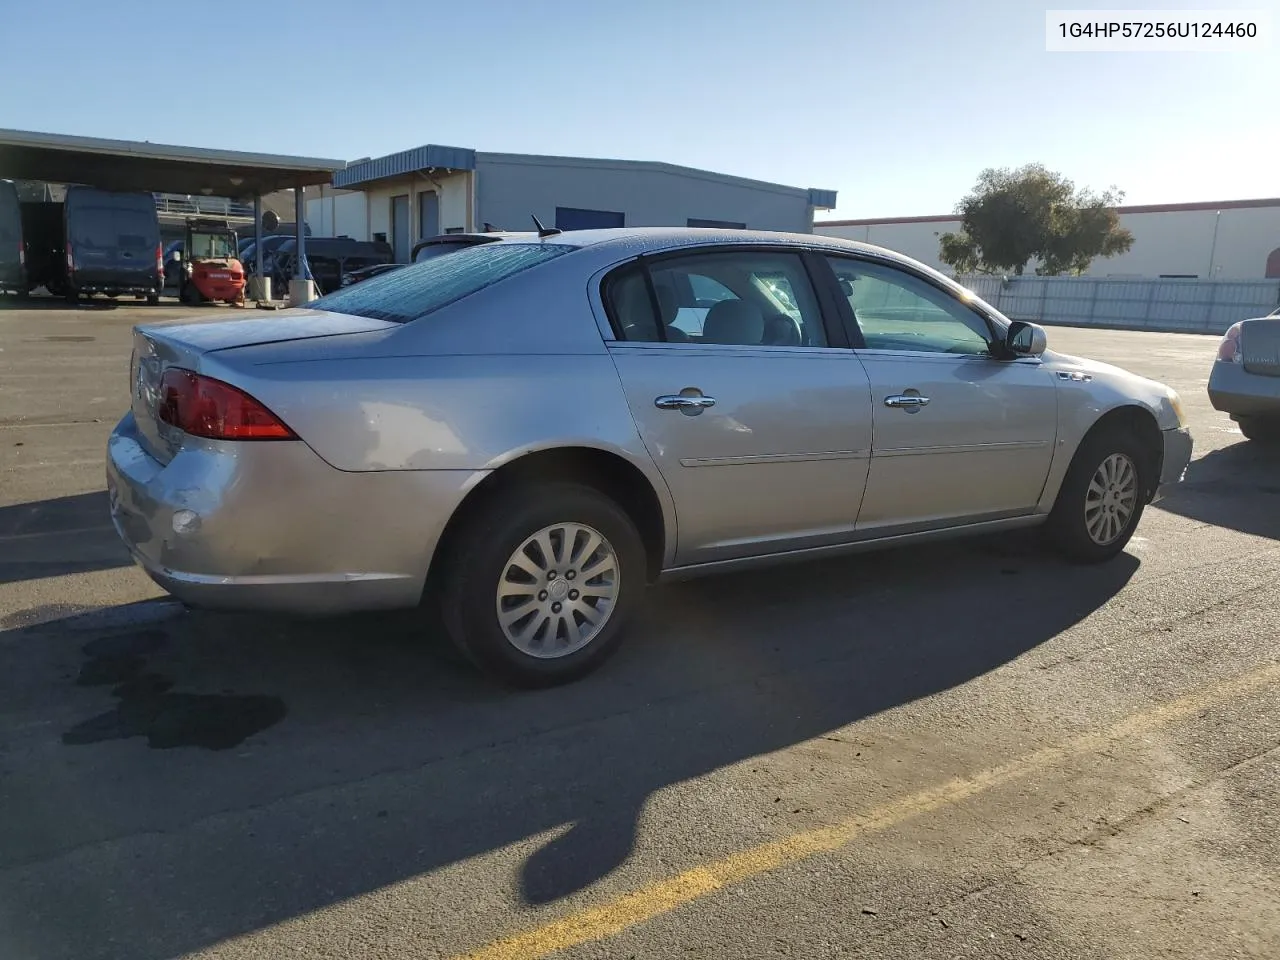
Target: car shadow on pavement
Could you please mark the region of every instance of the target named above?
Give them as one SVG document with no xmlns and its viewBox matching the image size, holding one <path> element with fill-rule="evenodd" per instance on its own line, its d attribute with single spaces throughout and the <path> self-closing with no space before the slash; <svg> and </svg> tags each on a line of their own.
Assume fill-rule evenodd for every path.
<svg viewBox="0 0 1280 960">
<path fill-rule="evenodd" d="M 1158 508 L 1187 518 L 1257 536 L 1280 539 L 1280 447 L 1249 441 L 1242 441 L 1228 446 L 1212 450 L 1190 464 L 1183 482 L 1157 504 Z"/>
<path fill-rule="evenodd" d="M 937 546 L 797 565 L 657 588 L 623 648 L 603 670 L 571 686 L 521 694 L 492 686 L 413 632 L 411 618 L 385 616 L 298 623 L 248 616 L 174 611 L 171 604 L 146 603 L 0 632 L 0 702 L 14 722 L 0 732 L 0 956 L 159 958 L 192 951 L 488 854 L 517 858 L 515 888 L 484 895 L 542 905 L 591 886 L 621 865 L 633 851 L 642 814 L 657 792 L 735 764 L 823 736 L 857 721 L 965 683 L 1016 659 L 1088 617 L 1121 591 L 1139 566 L 1131 554 L 1097 567 L 1074 567 L 1017 547 L 988 549 L 979 544 Z M 685 843 L 693 818 L 650 828 Z M 430 901 L 422 910 L 450 912 L 460 905 Z M 786 790 L 768 779 L 757 784 L 761 793 Z"/>
<path fill-rule="evenodd" d="M 105 490 L 33 502 L 0 507 L 0 583 L 14 583 L 27 580 L 128 566 L 133 562 L 113 528 Z"/>
</svg>

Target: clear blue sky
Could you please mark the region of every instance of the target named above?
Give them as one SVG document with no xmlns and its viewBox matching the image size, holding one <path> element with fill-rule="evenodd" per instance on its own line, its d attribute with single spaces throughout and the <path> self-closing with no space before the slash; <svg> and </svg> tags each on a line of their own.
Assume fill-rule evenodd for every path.
<svg viewBox="0 0 1280 960">
<path fill-rule="evenodd" d="M 34 3 L 10 4 L 4 15 L 6 96 L 0 101 L 0 127 L 348 159 L 391 152 L 429 142 L 487 150 L 660 160 L 799 186 L 839 190 L 839 218 L 950 212 L 983 167 L 1043 162 L 1085 186 L 1120 186 L 1128 204 L 1280 196 L 1279 47 L 1265 54 L 1051 54 L 1044 51 L 1044 8 L 1072 3 L 827 0 L 317 0 L 221 5 L 108 0 L 76 4 L 55 16 Z M 1280 27 L 1276 0 L 1186 4 L 1112 0 L 1115 7 L 1269 7 Z M 262 40 L 253 40 L 250 12 L 262 22 Z"/>
</svg>

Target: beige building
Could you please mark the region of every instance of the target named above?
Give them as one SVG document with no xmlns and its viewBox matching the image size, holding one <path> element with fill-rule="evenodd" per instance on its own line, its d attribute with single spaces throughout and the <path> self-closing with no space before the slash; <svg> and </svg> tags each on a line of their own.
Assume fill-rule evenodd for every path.
<svg viewBox="0 0 1280 960">
<path fill-rule="evenodd" d="M 1128 253 L 1112 258 L 1094 260 L 1086 275 L 1101 277 L 1193 277 L 1203 279 L 1249 279 L 1280 278 L 1280 198 L 1117 207 L 1122 225 L 1132 232 L 1135 242 Z M 813 232 L 867 242 L 892 249 L 946 272 L 951 271 L 938 257 L 940 235 L 960 229 L 960 219 L 951 215 L 855 220 L 817 221 Z M 1034 272 L 1034 263 L 1028 265 L 1027 273 Z"/>
<path fill-rule="evenodd" d="M 314 235 L 384 240 L 392 246 L 397 261 L 406 261 L 416 240 L 444 233 L 482 230 L 487 222 L 502 230 L 531 230 L 535 216 L 545 225 L 567 230 L 627 226 L 693 226 L 811 232 L 815 210 L 835 209 L 836 191 L 794 187 L 659 162 L 482 152 L 471 149 L 428 144 L 398 153 L 354 161 L 333 176 L 332 185 L 306 190 L 306 219 Z"/>
</svg>

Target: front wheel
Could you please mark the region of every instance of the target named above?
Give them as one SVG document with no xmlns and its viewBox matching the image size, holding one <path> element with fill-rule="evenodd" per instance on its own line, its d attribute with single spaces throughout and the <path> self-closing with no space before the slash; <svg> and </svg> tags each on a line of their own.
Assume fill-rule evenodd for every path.
<svg viewBox="0 0 1280 960">
<path fill-rule="evenodd" d="M 1070 465 L 1047 524 L 1047 532 L 1055 547 L 1070 560 L 1082 563 L 1099 563 L 1110 559 L 1122 552 L 1132 536 L 1143 514 L 1150 485 L 1148 470 L 1149 456 L 1129 431 L 1108 429 L 1087 437 Z"/>
<path fill-rule="evenodd" d="M 1280 416 L 1268 418 L 1253 416 L 1242 416 L 1237 419 L 1237 425 L 1246 439 L 1257 442 L 1271 444 L 1280 443 Z"/>
<path fill-rule="evenodd" d="M 446 632 L 462 652 L 483 670 L 503 682 L 525 687 L 549 686 L 575 680 L 600 666 L 619 644 L 627 618 L 645 588 L 646 550 L 633 522 L 617 503 L 591 487 L 565 482 L 543 484 L 497 497 L 459 533 L 441 564 L 440 605 Z"/>
</svg>

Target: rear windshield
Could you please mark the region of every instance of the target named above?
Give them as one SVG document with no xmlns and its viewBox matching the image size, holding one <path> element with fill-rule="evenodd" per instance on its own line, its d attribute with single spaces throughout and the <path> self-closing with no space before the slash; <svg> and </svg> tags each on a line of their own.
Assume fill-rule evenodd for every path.
<svg viewBox="0 0 1280 960">
<path fill-rule="evenodd" d="M 383 274 L 307 303 L 308 308 L 402 323 L 411 321 L 525 270 L 569 252 L 573 247 L 557 244 L 512 244 L 495 243 L 480 245 Z"/>
</svg>

